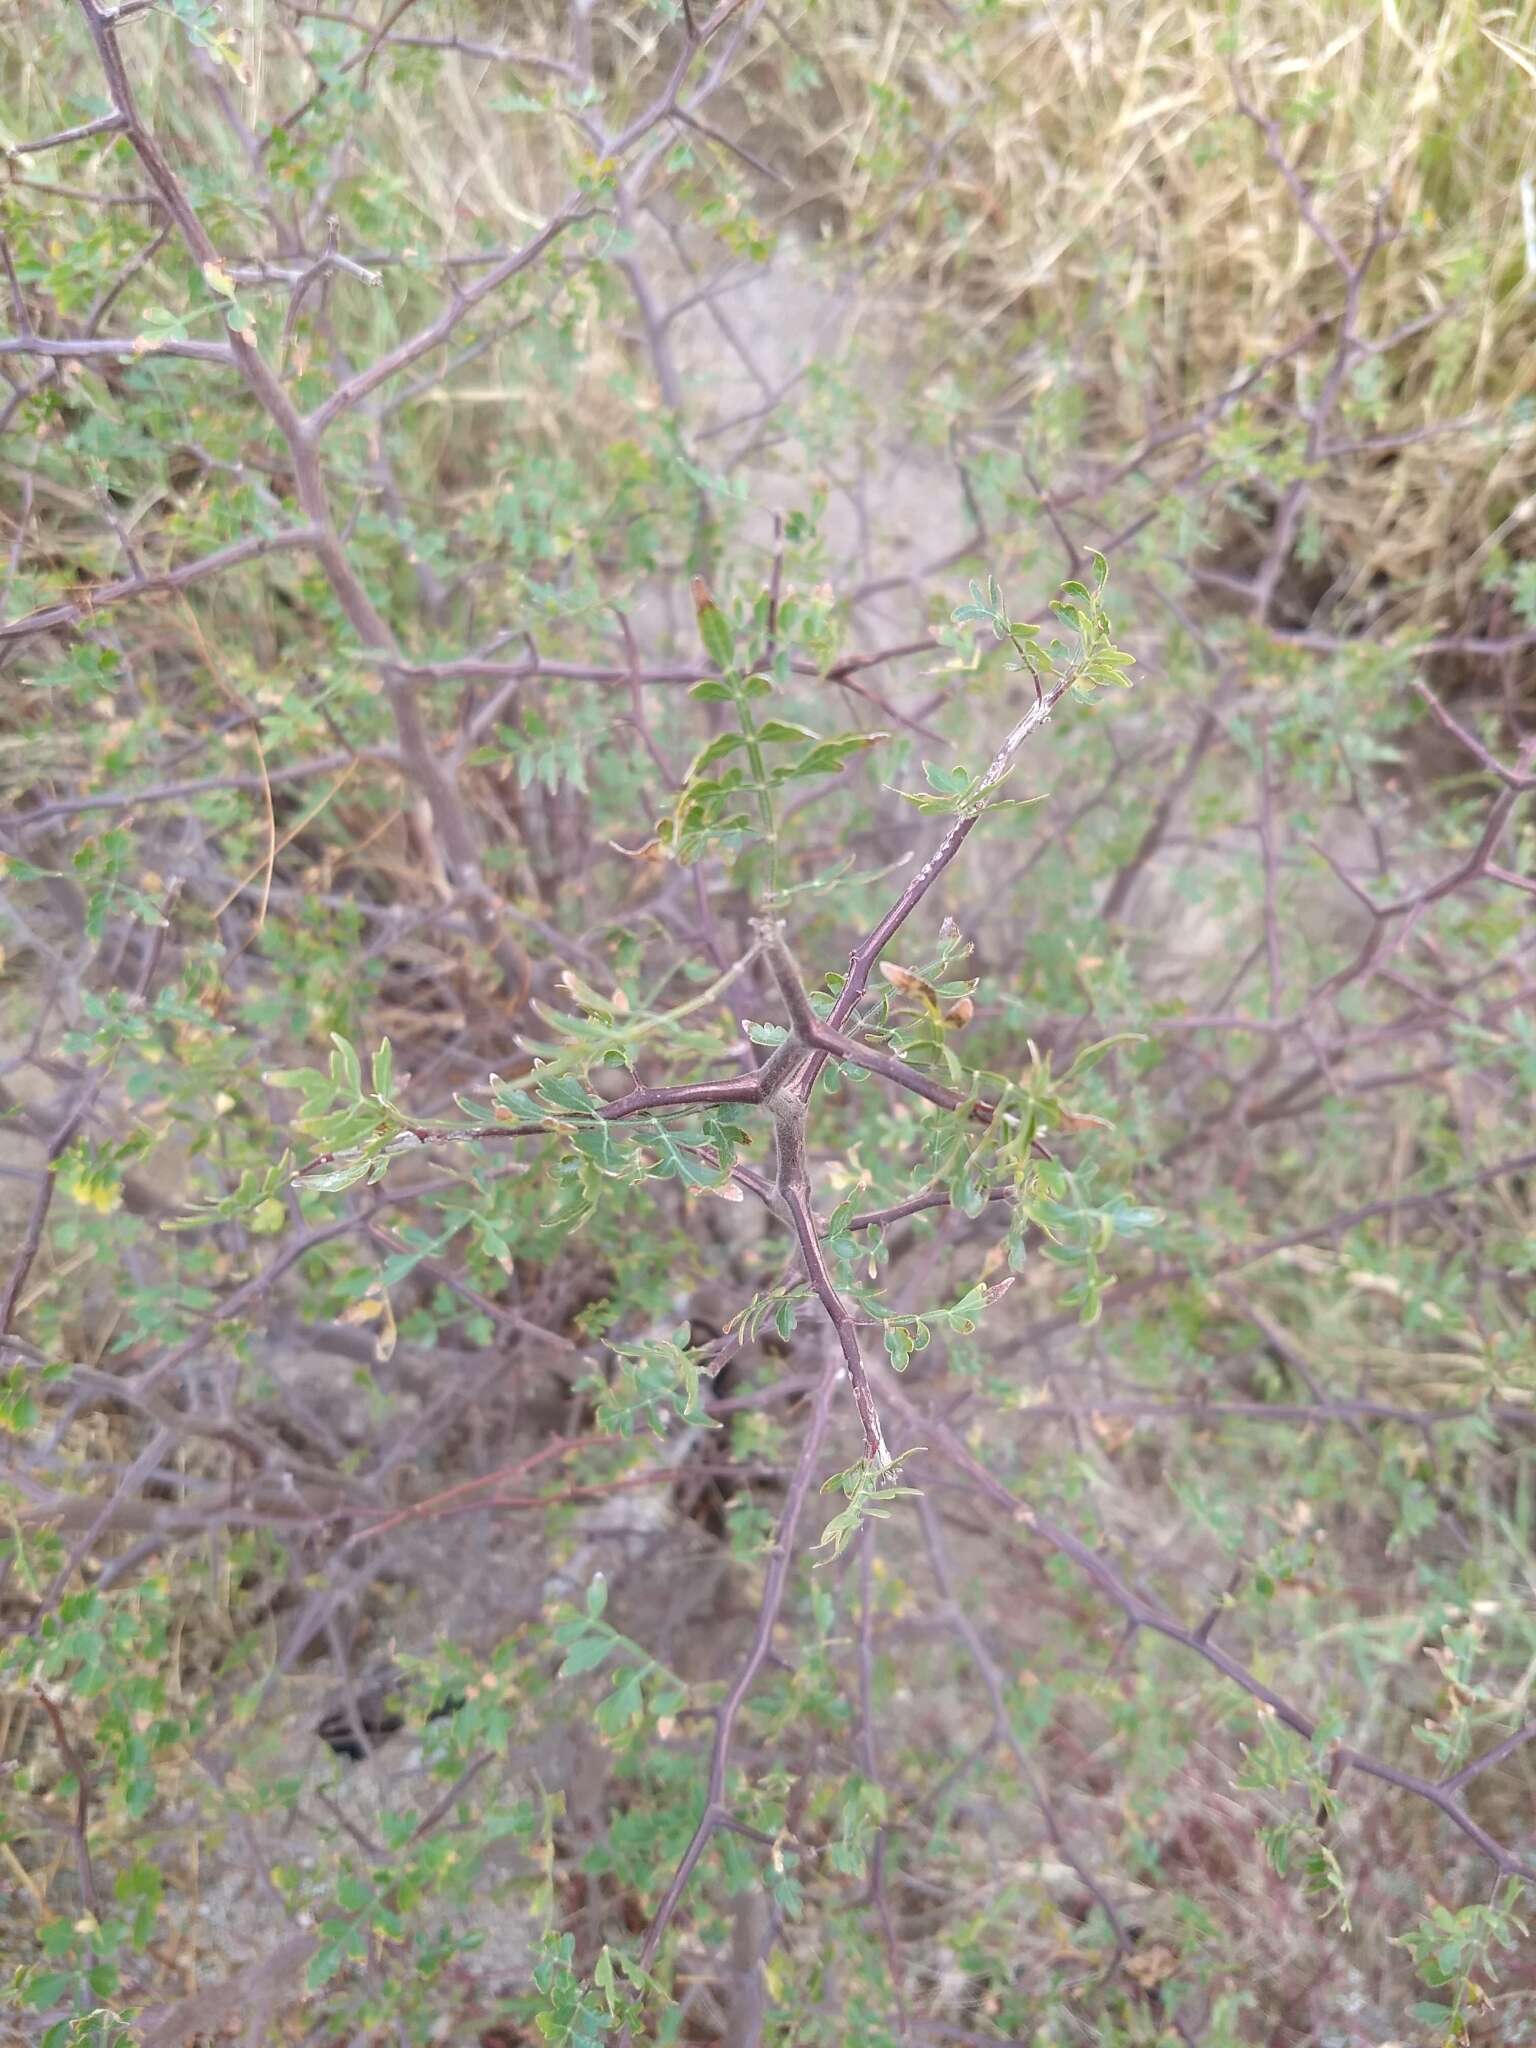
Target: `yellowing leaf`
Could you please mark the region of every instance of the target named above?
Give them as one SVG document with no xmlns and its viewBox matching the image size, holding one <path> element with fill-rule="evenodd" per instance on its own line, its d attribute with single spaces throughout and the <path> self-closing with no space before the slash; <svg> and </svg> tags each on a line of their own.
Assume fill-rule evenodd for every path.
<svg viewBox="0 0 1536 2048">
<path fill-rule="evenodd" d="M 1104 1118 L 1084 1112 L 1064 1111 L 1059 1112 L 1058 1121 L 1061 1130 L 1068 1133 L 1089 1129 L 1110 1129 L 1114 1127 Z"/>
<path fill-rule="evenodd" d="M 79 1206 L 91 1208 L 102 1214 L 112 1213 L 120 1206 L 122 1195 L 119 1183 L 87 1168 L 60 1177 L 67 1193 Z"/>
<path fill-rule="evenodd" d="M 1151 1990 L 1174 1974 L 1178 1967 L 1178 1956 L 1165 1944 L 1155 1944 L 1126 1959 L 1124 1966 L 1125 1972 L 1144 1989 Z"/>
<path fill-rule="evenodd" d="M 931 984 L 912 971 L 894 963 L 880 962 L 880 971 L 885 980 L 900 993 L 932 1002 L 936 1000 L 936 993 Z"/>
<path fill-rule="evenodd" d="M 379 1321 L 379 1327 L 375 1334 L 375 1356 L 380 1363 L 386 1363 L 392 1356 L 397 1344 L 397 1326 L 389 1297 L 385 1295 L 382 1302 L 382 1314 Z"/>
</svg>

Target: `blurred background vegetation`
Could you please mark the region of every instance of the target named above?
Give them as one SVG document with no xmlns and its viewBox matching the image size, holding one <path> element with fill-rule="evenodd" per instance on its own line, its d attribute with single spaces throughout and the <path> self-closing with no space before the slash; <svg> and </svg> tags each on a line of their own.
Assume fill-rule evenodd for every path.
<svg viewBox="0 0 1536 2048">
<path fill-rule="evenodd" d="M 1536 873 L 1536 8 L 824 1 L 673 4 L 64 0 L 0 8 L 5 333 L 0 339 L 0 1327 L 3 1935 L 13 2038 L 62 2043 L 553 2041 L 1422 2044 L 1536 2039 L 1536 1974 L 1521 1922 L 1536 1857 L 1532 1506 Z M 833 1556 L 816 1488 L 860 1457 L 857 1419 L 768 1187 L 772 1137 L 758 1109 L 603 1120 L 622 1092 L 738 1077 L 788 1021 L 753 919 L 776 911 L 820 1010 L 1033 699 L 1029 675 L 983 613 L 1063 630 L 1061 704 L 1024 747 L 1006 793 L 894 939 L 856 1023 L 871 1054 L 928 1076 L 927 1099 L 841 1058 L 811 1102 L 811 1192 L 837 1287 L 854 1304 L 904 1486 Z M 1086 687 L 1082 622 L 1046 609 L 1100 554 L 1134 692 Z M 943 1104 L 1006 1097 L 1050 1157 Z"/>
</svg>

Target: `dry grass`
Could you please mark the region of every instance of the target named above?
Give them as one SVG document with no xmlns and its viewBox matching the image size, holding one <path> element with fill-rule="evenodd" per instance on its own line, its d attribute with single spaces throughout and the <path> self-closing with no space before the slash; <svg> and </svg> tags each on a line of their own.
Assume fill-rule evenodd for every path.
<svg viewBox="0 0 1536 2048">
<path fill-rule="evenodd" d="M 937 319 L 964 328 L 952 345 L 992 373 L 1002 399 L 1022 367 L 1034 401 L 1063 377 L 1082 387 L 1084 453 L 1116 457 L 1156 426 L 1189 412 L 1343 304 L 1343 277 L 1320 238 L 1307 228 L 1255 125 L 1236 110 L 1238 93 L 1278 125 L 1328 227 L 1351 256 L 1367 244 L 1378 193 L 1392 235 L 1362 287 L 1360 332 L 1374 342 L 1418 328 L 1354 373 L 1352 438 L 1426 436 L 1411 446 L 1331 458 L 1313 490 L 1321 530 L 1316 543 L 1356 595 L 1389 578 L 1399 616 L 1416 623 L 1465 619 L 1497 547 L 1528 554 L 1536 452 L 1526 400 L 1536 387 L 1536 256 L 1522 223 L 1521 185 L 1535 167 L 1536 7 L 1481 11 L 1469 5 L 1104 7 L 1068 0 L 1044 9 L 991 9 L 963 34 L 939 8 L 845 8 L 807 15 L 795 31 L 820 57 L 837 111 L 801 131 L 854 239 L 878 239 L 877 272 L 889 285 L 922 288 Z M 1326 326 L 1266 400 L 1262 438 L 1302 438 L 1285 406 L 1315 392 L 1333 346 Z M 1486 433 L 1428 432 L 1471 419 L 1489 423 Z M 889 194 L 906 183 L 913 196 L 892 221 Z"/>
</svg>

